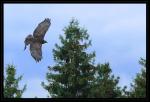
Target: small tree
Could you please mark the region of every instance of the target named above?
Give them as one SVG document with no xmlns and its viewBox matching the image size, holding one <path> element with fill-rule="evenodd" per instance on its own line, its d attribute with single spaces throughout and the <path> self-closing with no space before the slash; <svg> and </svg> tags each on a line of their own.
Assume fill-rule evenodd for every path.
<svg viewBox="0 0 150 102">
<path fill-rule="evenodd" d="M 73 19 L 72 19 L 68 27 L 65 27 L 64 32 L 65 37 L 61 36 L 60 37 L 60 41 L 61 39 L 62 46 L 55 44 L 56 49 L 53 49 L 54 61 L 55 59 L 56 65 L 52 67 L 49 66 L 49 71 L 47 74 L 48 85 L 45 85 L 43 81 L 42 84 L 42 86 L 49 92 L 52 97 L 65 97 L 69 98 L 74 97 L 74 98 L 83 97 L 88 97 L 89 92 L 91 83 L 94 78 L 95 68 L 93 65 L 94 61 L 95 54 L 94 52 L 89 54 L 84 51 L 91 45 L 91 41 L 89 40 L 89 36 L 87 32 L 88 31 L 83 28 L 79 27 L 79 24 L 77 20 Z"/>
<path fill-rule="evenodd" d="M 90 98 L 91 97 L 96 98 L 116 98 L 121 97 L 121 92 L 122 90 L 117 85 L 119 81 L 119 77 L 116 77 L 115 79 L 114 75 L 111 75 L 112 70 L 110 68 L 109 63 L 105 63 L 107 64 L 98 64 L 96 70 L 95 77 L 95 81 L 93 83 L 93 87 L 92 87 L 90 92 L 91 94 Z"/>
<path fill-rule="evenodd" d="M 23 93 L 26 89 L 26 85 L 24 85 L 23 89 L 19 89 L 18 86 L 19 81 L 22 79 L 22 76 L 20 76 L 17 78 L 15 78 L 16 72 L 15 66 L 11 65 L 8 65 L 6 69 L 6 78 L 4 78 L 4 97 L 7 98 L 21 98 Z"/>
<path fill-rule="evenodd" d="M 139 62 L 140 65 L 141 63 L 142 67 L 141 72 L 139 73 L 137 73 L 136 77 L 131 85 L 131 91 L 129 93 L 129 97 L 134 98 L 145 98 L 146 96 L 146 60 L 142 58 L 141 58 Z"/>
</svg>

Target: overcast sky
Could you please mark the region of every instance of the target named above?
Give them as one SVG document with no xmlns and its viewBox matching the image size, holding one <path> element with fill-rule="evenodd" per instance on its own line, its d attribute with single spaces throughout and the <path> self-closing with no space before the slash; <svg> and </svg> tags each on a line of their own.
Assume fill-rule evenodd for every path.
<svg viewBox="0 0 150 102">
<path fill-rule="evenodd" d="M 135 77 L 136 73 L 140 72 L 141 68 L 138 62 L 141 57 L 145 58 L 146 54 L 146 4 L 4 4 L 4 69 L 8 63 L 16 65 L 17 75 L 23 75 L 23 79 L 20 83 L 20 87 L 27 83 L 27 89 L 23 95 L 24 98 L 32 98 L 36 96 L 40 98 L 47 98 L 48 93 L 41 85 L 42 81 L 46 82 L 46 74 L 48 70 L 47 66 L 52 66 L 54 65 L 52 49 L 55 48 L 55 43 L 60 43 L 59 35 L 63 33 L 62 29 L 69 24 L 72 17 L 78 19 L 80 26 L 86 28 L 92 40 L 92 45 L 87 52 L 94 51 L 96 52 L 95 64 L 109 62 L 112 72 L 116 76 L 120 76 L 120 86 L 129 85 Z M 36 63 L 34 59 L 31 56 L 28 48 L 24 52 L 24 39 L 28 34 L 32 34 L 34 30 L 40 22 L 46 18 L 51 18 L 51 25 L 44 39 L 48 41 L 48 43 L 42 46 L 43 55 L 43 59 L 40 63 Z"/>
</svg>

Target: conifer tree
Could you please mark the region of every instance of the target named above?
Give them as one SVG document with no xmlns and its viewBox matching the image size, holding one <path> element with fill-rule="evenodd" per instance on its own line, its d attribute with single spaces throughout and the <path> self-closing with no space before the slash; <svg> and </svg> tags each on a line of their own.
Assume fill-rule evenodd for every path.
<svg viewBox="0 0 150 102">
<path fill-rule="evenodd" d="M 61 45 L 56 44 L 55 47 L 57 48 L 53 49 L 53 51 L 54 59 L 56 63 L 55 66 L 49 66 L 49 71 L 47 74 L 47 79 L 48 83 L 47 85 L 43 82 L 42 81 L 42 86 L 50 93 L 51 97 L 55 97 L 60 98 L 64 97 L 67 98 L 75 98 L 84 97 L 82 98 L 88 97 L 90 93 L 89 92 L 92 83 L 94 79 L 95 68 L 93 64 L 94 64 L 94 62 L 95 52 L 90 53 L 86 53 L 86 49 L 91 45 L 91 40 L 89 40 L 89 36 L 86 29 L 79 27 L 79 24 L 77 20 L 73 19 L 72 19 L 68 26 L 63 29 L 64 33 L 64 36 L 60 35 Z"/>
<path fill-rule="evenodd" d="M 4 78 L 4 97 L 7 98 L 21 98 L 22 96 L 22 95 L 26 89 L 26 85 L 24 85 L 23 89 L 19 89 L 19 84 L 18 86 L 19 82 L 20 80 L 21 82 L 22 76 L 20 76 L 17 78 L 15 78 L 16 72 L 15 66 L 11 65 L 8 65 L 6 69 L 6 78 Z"/>
<path fill-rule="evenodd" d="M 96 70 L 95 77 L 95 81 L 93 83 L 92 87 L 90 91 L 91 95 L 90 93 L 91 96 L 89 97 L 98 98 L 118 98 L 122 97 L 122 91 L 120 87 L 118 85 L 119 81 L 119 77 L 114 78 L 116 77 L 112 74 L 111 75 L 112 70 L 110 68 L 109 63 L 104 63 L 106 64 L 98 64 Z"/>
<path fill-rule="evenodd" d="M 139 64 L 143 65 L 142 66 L 141 71 L 140 73 L 137 73 L 136 77 L 133 82 L 132 84 L 131 82 L 131 89 L 129 93 L 129 97 L 134 98 L 145 98 L 146 96 L 146 60 L 142 58 L 141 58 L 139 62 Z"/>
</svg>

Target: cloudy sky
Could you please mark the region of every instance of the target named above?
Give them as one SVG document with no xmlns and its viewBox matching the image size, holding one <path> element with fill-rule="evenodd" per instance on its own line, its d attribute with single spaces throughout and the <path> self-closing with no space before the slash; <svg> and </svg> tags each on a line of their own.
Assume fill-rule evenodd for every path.
<svg viewBox="0 0 150 102">
<path fill-rule="evenodd" d="M 36 96 L 40 98 L 46 98 L 48 94 L 46 90 L 42 88 L 41 83 L 42 81 L 46 82 L 46 73 L 48 70 L 47 66 L 51 66 L 55 65 L 53 58 L 52 49 L 56 47 L 54 47 L 55 43 L 60 43 L 59 39 L 59 35 L 63 33 L 62 29 L 69 24 L 72 17 L 78 19 L 81 27 L 85 27 L 87 29 L 91 40 L 92 38 L 92 46 L 88 50 L 88 52 L 92 51 L 96 51 L 95 63 L 101 63 L 109 62 L 113 72 L 112 73 L 116 76 L 120 76 L 120 86 L 129 85 L 135 77 L 136 73 L 140 72 L 141 67 L 138 62 L 141 57 L 145 58 L 146 54 L 146 4 L 4 4 L 4 68 L 6 68 L 7 64 L 15 64 L 17 71 L 17 75 L 23 75 L 23 79 L 20 83 L 20 87 L 23 87 L 24 84 L 27 84 L 27 89 L 23 95 L 24 98 L 32 98 Z M 43 45 L 43 59 L 40 63 L 36 63 L 31 56 L 28 49 L 24 52 L 24 39 L 28 34 L 32 34 L 38 23 L 44 20 L 46 18 L 51 18 L 51 22 L 52 24 L 45 37 L 48 42 L 47 44 Z"/>
</svg>

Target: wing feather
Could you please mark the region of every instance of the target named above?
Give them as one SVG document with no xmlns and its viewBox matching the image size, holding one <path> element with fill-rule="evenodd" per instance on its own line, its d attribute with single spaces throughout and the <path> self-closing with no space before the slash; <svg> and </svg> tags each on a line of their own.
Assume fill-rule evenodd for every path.
<svg viewBox="0 0 150 102">
<path fill-rule="evenodd" d="M 39 39 L 42 40 L 43 40 L 46 33 L 48 29 L 51 24 L 50 19 L 46 18 L 48 19 L 46 19 L 40 23 L 38 25 L 36 29 L 34 30 L 33 35 L 34 37 Z"/>
<path fill-rule="evenodd" d="M 38 62 L 42 59 L 42 44 L 38 42 L 33 42 L 35 43 L 31 43 L 30 46 L 30 52 L 32 57 Z"/>
</svg>

